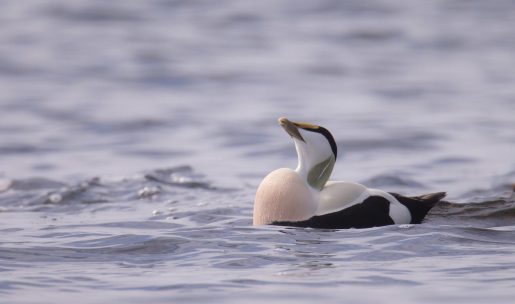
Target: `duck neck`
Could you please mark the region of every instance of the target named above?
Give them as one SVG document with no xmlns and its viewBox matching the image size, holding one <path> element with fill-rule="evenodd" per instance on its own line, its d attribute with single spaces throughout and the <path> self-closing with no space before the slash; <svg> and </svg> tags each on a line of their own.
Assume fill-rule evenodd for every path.
<svg viewBox="0 0 515 304">
<path fill-rule="evenodd" d="M 305 180 L 310 187 L 318 191 L 322 190 L 324 186 L 330 177 L 335 163 L 335 158 L 333 154 L 325 159 L 312 161 L 298 149 L 298 163 L 297 167 L 295 171 Z"/>
</svg>

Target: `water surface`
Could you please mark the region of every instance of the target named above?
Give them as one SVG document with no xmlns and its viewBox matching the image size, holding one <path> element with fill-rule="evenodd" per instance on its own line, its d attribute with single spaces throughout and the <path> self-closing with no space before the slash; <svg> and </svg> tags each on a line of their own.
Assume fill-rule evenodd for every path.
<svg viewBox="0 0 515 304">
<path fill-rule="evenodd" d="M 310 4 L 292 0 L 270 1 L 83 1 L 4 1 L 0 13 L 0 252 L 0 294 L 5 303 L 180 302 L 279 302 L 311 303 L 315 301 L 364 303 L 383 302 L 511 303 L 515 294 L 515 206 L 511 188 L 515 180 L 515 73 L 515 3 L 508 1 L 319 1 Z M 422 224 L 355 230 L 325 230 L 251 226 L 253 195 L 263 175 L 276 168 L 296 166 L 294 145 L 275 120 L 280 116 L 321 124 L 334 132 L 340 154 L 332 177 L 409 195 L 447 190 L 449 203 L 439 204 Z"/>
</svg>

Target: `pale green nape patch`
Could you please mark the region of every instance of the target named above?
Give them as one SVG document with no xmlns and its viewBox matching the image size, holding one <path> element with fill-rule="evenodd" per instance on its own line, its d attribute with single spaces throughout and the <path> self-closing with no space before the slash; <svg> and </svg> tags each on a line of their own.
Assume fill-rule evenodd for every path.
<svg viewBox="0 0 515 304">
<path fill-rule="evenodd" d="M 307 180 L 310 186 L 318 190 L 321 190 L 330 177 L 333 168 L 336 160 L 333 154 L 330 157 L 312 167 L 308 174 Z"/>
</svg>

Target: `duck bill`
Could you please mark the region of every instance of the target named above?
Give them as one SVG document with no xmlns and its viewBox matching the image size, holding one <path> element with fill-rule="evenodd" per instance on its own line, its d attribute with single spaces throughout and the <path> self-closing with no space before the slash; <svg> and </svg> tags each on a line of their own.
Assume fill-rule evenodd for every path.
<svg viewBox="0 0 515 304">
<path fill-rule="evenodd" d="M 286 118 L 282 117 L 278 120 L 280 125 L 292 138 L 300 140 L 304 142 L 306 142 L 305 141 L 300 133 L 298 128 L 296 124 L 290 121 Z"/>
</svg>

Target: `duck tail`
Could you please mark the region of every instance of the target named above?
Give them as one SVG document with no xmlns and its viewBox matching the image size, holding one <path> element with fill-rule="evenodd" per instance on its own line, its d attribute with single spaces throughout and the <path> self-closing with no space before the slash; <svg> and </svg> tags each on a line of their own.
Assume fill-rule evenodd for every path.
<svg viewBox="0 0 515 304">
<path fill-rule="evenodd" d="M 446 196 L 446 192 L 435 192 L 437 193 L 432 193 L 419 196 L 415 197 L 414 198 L 427 203 L 432 203 L 436 204 L 438 202 Z"/>
<path fill-rule="evenodd" d="M 438 192 L 412 197 L 406 197 L 395 193 L 391 193 L 399 202 L 407 207 L 411 214 L 412 219 L 411 222 L 413 224 L 417 224 L 421 223 L 429 211 L 440 201 L 446 196 L 446 192 Z"/>
</svg>

